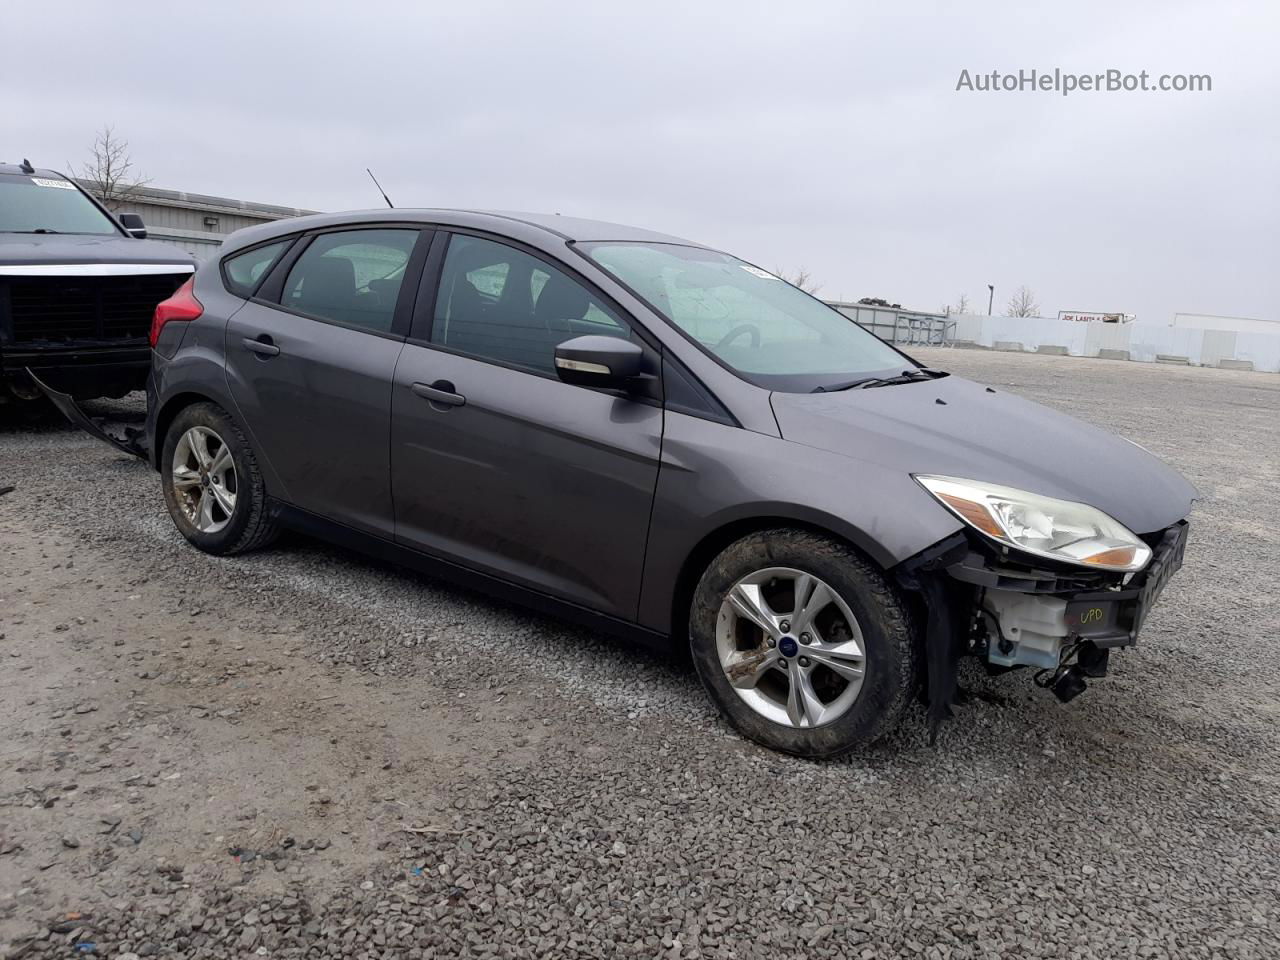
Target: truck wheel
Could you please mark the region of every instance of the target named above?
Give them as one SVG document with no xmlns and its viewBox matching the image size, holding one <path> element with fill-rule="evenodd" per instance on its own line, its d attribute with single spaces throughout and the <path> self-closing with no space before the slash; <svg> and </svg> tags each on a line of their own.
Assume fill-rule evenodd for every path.
<svg viewBox="0 0 1280 960">
<path fill-rule="evenodd" d="M 186 407 L 173 419 L 164 438 L 160 462 L 164 495 L 171 516 L 182 535 L 199 549 L 212 554 L 227 555 L 248 551 L 267 544 L 277 535 L 275 520 L 270 516 L 261 474 L 250 444 L 234 421 L 216 404 L 205 402 Z"/>
<path fill-rule="evenodd" d="M 876 740 L 894 727 L 915 693 L 920 674 L 921 643 L 909 608 L 897 590 L 881 573 L 846 544 L 810 532 L 783 528 L 754 533 L 728 546 L 708 567 L 696 588 L 690 611 L 691 654 L 702 682 L 726 718 L 745 736 L 773 749 L 812 758 L 836 756 Z"/>
</svg>

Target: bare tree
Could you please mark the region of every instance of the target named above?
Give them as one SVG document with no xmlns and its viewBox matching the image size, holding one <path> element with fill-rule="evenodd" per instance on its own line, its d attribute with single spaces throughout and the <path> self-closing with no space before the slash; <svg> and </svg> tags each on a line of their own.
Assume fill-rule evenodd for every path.
<svg viewBox="0 0 1280 960">
<path fill-rule="evenodd" d="M 791 276 L 784 269 L 777 269 L 773 271 L 777 276 L 811 295 L 815 295 L 821 289 L 821 285 L 815 282 L 811 274 L 805 267 L 801 266 Z"/>
<path fill-rule="evenodd" d="M 91 158 L 76 174 L 90 192 L 96 196 L 109 210 L 115 210 L 150 180 L 138 176 L 131 159 L 127 141 L 117 136 L 111 126 L 106 125 L 96 135 L 91 150 Z"/>
<path fill-rule="evenodd" d="M 1031 289 L 1024 285 L 1018 288 L 1006 306 L 1006 315 L 1013 317 L 1034 317 L 1039 315 L 1040 307 Z"/>
<path fill-rule="evenodd" d="M 954 314 L 964 314 L 968 312 L 969 306 L 968 298 L 966 293 L 961 293 L 955 305 L 944 305 L 942 312 L 948 316 Z"/>
</svg>

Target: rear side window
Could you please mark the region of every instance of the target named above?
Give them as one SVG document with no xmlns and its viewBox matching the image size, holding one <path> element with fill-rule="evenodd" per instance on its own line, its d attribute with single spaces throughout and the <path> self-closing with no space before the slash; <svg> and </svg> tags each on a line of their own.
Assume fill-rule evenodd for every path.
<svg viewBox="0 0 1280 960">
<path fill-rule="evenodd" d="M 418 231 L 410 229 L 372 229 L 328 233 L 317 236 L 293 265 L 285 282 L 281 300 L 283 306 L 325 320 L 382 333 L 391 332 L 395 308 L 410 256 L 418 237 Z"/>
<path fill-rule="evenodd" d="M 223 261 L 224 280 L 229 290 L 237 296 L 248 298 L 255 292 L 259 283 L 284 250 L 289 246 L 292 237 L 278 242 L 258 247 L 227 259 Z"/>
</svg>

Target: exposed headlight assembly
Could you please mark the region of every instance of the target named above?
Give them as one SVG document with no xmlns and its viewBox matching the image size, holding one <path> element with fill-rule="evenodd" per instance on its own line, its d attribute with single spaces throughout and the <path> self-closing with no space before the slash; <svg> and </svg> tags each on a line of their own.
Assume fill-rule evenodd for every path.
<svg viewBox="0 0 1280 960">
<path fill-rule="evenodd" d="M 1092 568 L 1120 572 L 1133 572 L 1142 569 L 1152 557 L 1151 549 L 1126 527 L 1096 508 L 1081 503 L 1061 500 L 999 485 L 941 476 L 916 475 L 915 479 L 946 507 L 967 524 L 999 543 L 1036 555 Z"/>
</svg>

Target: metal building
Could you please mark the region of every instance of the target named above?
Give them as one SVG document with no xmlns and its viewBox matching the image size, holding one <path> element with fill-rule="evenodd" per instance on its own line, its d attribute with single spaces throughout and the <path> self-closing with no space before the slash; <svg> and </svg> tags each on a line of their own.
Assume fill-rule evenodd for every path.
<svg viewBox="0 0 1280 960">
<path fill-rule="evenodd" d="M 915 311 L 877 301 L 865 302 L 824 301 L 828 305 L 848 317 L 873 334 L 890 343 L 914 345 L 940 345 L 948 341 L 956 323 L 951 317 L 926 311 Z"/>
<path fill-rule="evenodd" d="M 174 244 L 201 260 L 210 258 L 228 235 L 238 229 L 285 218 L 310 214 L 317 211 L 148 187 L 135 187 L 128 200 L 116 204 L 115 213 L 135 213 L 141 216 L 147 228 L 149 238 Z M 81 179 L 80 184 L 92 193 L 92 185 Z"/>
</svg>

